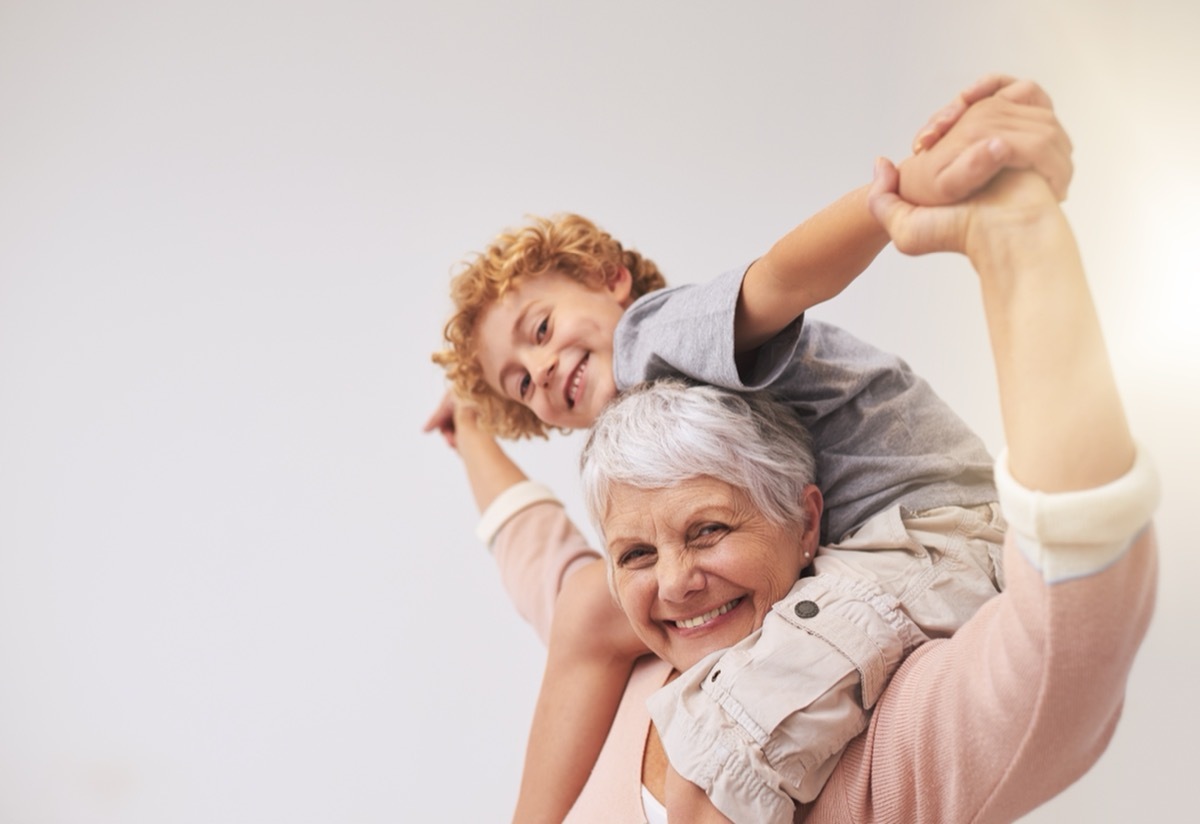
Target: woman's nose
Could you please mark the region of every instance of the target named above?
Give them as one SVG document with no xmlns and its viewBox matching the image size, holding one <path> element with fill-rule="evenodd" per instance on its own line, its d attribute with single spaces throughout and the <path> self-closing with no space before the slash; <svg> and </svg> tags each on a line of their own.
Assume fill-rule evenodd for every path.
<svg viewBox="0 0 1200 824">
<path fill-rule="evenodd" d="M 665 560 L 661 558 L 656 566 L 658 577 L 659 595 L 664 601 L 682 602 L 688 595 L 703 588 L 704 580 L 702 571 L 689 559 L 683 558 Z"/>
</svg>

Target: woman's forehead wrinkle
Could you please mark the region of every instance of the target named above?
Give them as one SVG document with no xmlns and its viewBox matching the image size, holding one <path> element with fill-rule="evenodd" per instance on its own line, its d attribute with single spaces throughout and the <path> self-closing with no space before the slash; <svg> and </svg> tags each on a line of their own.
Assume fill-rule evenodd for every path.
<svg viewBox="0 0 1200 824">
<path fill-rule="evenodd" d="M 632 540 L 645 540 L 647 529 L 652 529 L 653 525 L 646 512 L 638 503 L 638 496 L 630 498 L 630 487 L 614 486 L 610 493 L 608 506 L 604 518 L 604 530 L 607 542 L 611 545 Z"/>
<path fill-rule="evenodd" d="M 626 512 L 618 512 L 606 519 L 605 532 L 609 544 L 617 544 L 634 540 L 645 540 L 647 531 L 647 519 L 637 514 L 633 514 Z"/>
</svg>

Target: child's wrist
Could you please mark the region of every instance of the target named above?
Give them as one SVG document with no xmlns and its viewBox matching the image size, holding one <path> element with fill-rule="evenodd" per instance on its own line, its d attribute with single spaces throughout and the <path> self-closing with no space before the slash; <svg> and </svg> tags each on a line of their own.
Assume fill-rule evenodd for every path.
<svg viewBox="0 0 1200 824">
<path fill-rule="evenodd" d="M 503 451 L 494 435 L 475 425 L 465 426 L 460 426 L 456 429 L 455 436 L 459 451 L 477 452 L 482 451 Z"/>
</svg>

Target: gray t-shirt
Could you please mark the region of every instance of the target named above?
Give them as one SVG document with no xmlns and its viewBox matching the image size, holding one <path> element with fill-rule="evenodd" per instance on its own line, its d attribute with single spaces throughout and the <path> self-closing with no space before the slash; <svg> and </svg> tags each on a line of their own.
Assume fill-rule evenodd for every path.
<svg viewBox="0 0 1200 824">
<path fill-rule="evenodd" d="M 792 406 L 812 434 L 818 465 L 818 482 L 825 500 L 821 539 L 834 543 L 871 516 L 898 503 L 912 513 L 947 505 L 971 506 L 996 500 L 991 458 L 982 442 L 902 359 L 864 343 L 836 326 L 799 318 L 761 347 L 744 381 L 734 359 L 734 314 L 744 270 L 735 270 L 707 284 L 691 284 L 655 291 L 640 298 L 626 311 L 617 328 L 614 343 L 614 379 L 621 391 L 639 382 L 675 375 L 733 390 L 768 390 Z"/>
</svg>

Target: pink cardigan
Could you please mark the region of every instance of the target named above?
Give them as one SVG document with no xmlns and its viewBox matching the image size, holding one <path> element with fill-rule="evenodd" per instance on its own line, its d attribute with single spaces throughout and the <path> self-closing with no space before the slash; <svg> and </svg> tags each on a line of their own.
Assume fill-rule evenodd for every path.
<svg viewBox="0 0 1200 824">
<path fill-rule="evenodd" d="M 997 481 L 1010 529 L 1005 551 L 1007 590 L 984 606 L 952 639 L 931 641 L 914 652 L 896 673 L 875 709 L 868 729 L 850 744 L 818 799 L 797 812 L 797 822 L 1010 822 L 1066 788 L 1094 763 L 1111 737 L 1121 710 L 1126 680 L 1153 611 L 1157 548 L 1147 520 L 1158 495 L 1153 472 L 1141 458 L 1129 476 L 1102 489 L 1061 496 L 1042 495 L 1017 487 L 998 462 Z M 555 596 L 565 576 L 596 555 L 545 490 L 498 516 L 492 550 L 510 597 L 544 640 L 548 637 Z M 649 656 L 637 664 L 594 772 L 567 820 L 571 822 L 645 822 L 640 793 L 641 758 L 650 724 L 645 699 L 665 682 L 670 666 Z"/>
</svg>

